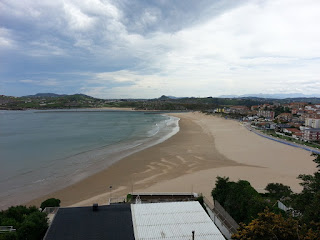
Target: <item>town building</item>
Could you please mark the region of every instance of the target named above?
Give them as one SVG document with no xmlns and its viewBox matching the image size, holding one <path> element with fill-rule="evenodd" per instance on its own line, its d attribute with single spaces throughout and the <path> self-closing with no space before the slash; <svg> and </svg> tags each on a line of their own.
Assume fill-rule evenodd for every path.
<svg viewBox="0 0 320 240">
<path fill-rule="evenodd" d="M 283 133 L 287 133 L 292 135 L 291 136 L 297 139 L 298 139 L 302 138 L 302 134 L 303 135 L 301 131 L 302 130 L 300 130 L 296 128 L 284 128 L 283 131 Z"/>
<path fill-rule="evenodd" d="M 309 141 L 320 141 L 320 128 L 313 128 L 309 129 L 302 130 L 303 134 L 302 136 L 304 140 Z"/>
<path fill-rule="evenodd" d="M 290 122 L 292 120 L 292 116 L 293 117 L 291 113 L 282 113 L 278 115 L 277 118 L 278 120 L 283 121 Z"/>
<path fill-rule="evenodd" d="M 234 106 L 230 107 L 230 113 L 243 114 L 248 114 L 249 112 L 249 108 L 246 106 Z"/>
<path fill-rule="evenodd" d="M 320 128 L 320 119 L 318 118 L 306 118 L 305 121 L 305 126 L 307 127 L 316 128 Z"/>
<path fill-rule="evenodd" d="M 275 113 L 276 112 L 272 111 L 259 110 L 257 113 L 258 116 L 260 116 L 270 119 L 274 119 L 275 115 Z"/>
</svg>

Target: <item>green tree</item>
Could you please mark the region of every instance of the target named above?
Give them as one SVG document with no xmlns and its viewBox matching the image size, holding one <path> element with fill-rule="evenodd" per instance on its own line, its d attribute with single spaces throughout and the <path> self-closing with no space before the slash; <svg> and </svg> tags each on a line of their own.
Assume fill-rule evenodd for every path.
<svg viewBox="0 0 320 240">
<path fill-rule="evenodd" d="M 217 177 L 216 185 L 212 192 L 212 197 L 220 203 L 225 209 L 234 219 L 237 223 L 241 222 L 248 223 L 257 216 L 258 213 L 264 210 L 264 208 L 268 206 L 272 208 L 268 202 L 260 196 L 260 194 L 252 187 L 248 181 L 240 180 L 236 182 L 229 181 L 229 178 Z"/>
<path fill-rule="evenodd" d="M 302 221 L 307 224 L 311 222 L 318 223 L 320 223 L 320 192 L 317 192 L 313 197 L 310 202 L 305 202 L 305 204 L 306 206 L 301 218 Z"/>
<path fill-rule="evenodd" d="M 269 193 L 268 196 L 274 198 L 278 200 L 282 198 L 283 197 L 287 197 L 291 195 L 292 193 L 292 191 L 290 187 L 282 184 L 280 183 L 270 183 L 266 186 L 265 190 Z"/>
<path fill-rule="evenodd" d="M 227 177 L 223 177 L 217 176 L 217 179 L 215 184 L 215 188 L 211 192 L 213 199 L 217 200 L 220 204 L 223 204 L 226 200 L 230 191 L 229 186 L 229 178 Z"/>
<path fill-rule="evenodd" d="M 232 239 L 237 240 L 269 240 L 273 239 L 280 240 L 316 240 L 320 238 L 319 231 L 315 231 L 311 229 L 307 229 L 305 225 L 301 226 L 298 221 L 292 218 L 285 219 L 282 215 L 273 213 L 268 210 L 270 209 L 265 209 L 264 212 L 258 214 L 258 218 L 257 218 L 252 221 L 247 225 L 241 223 L 237 233 L 232 236 Z"/>
<path fill-rule="evenodd" d="M 60 202 L 62 202 L 58 199 L 54 198 L 49 198 L 51 199 L 48 199 L 41 203 L 40 209 L 41 208 L 43 210 L 47 207 L 60 207 Z"/>
<path fill-rule="evenodd" d="M 0 225 L 5 226 L 13 226 L 16 230 L 16 232 L 4 233 L 0 233 L 0 240 L 7 239 L 5 240 L 18 239 L 42 239 L 45 233 L 48 226 L 46 214 L 41 212 L 35 207 L 31 207 L 27 208 L 26 206 L 14 206 L 16 207 L 11 207 L 4 211 L 0 211 Z"/>
<path fill-rule="evenodd" d="M 0 236 L 0 240 L 16 240 L 17 238 L 17 236 L 15 232 L 10 232 L 6 233 L 1 233 Z"/>
<path fill-rule="evenodd" d="M 302 215 L 302 220 L 306 223 L 313 221 L 315 222 L 319 222 L 319 217 L 315 213 L 320 213 L 319 207 L 320 199 L 319 201 L 320 193 L 320 155 L 312 155 L 316 157 L 313 161 L 317 164 L 317 171 L 312 175 L 307 175 L 305 174 L 299 175 L 298 179 L 302 180 L 301 184 L 303 188 L 302 192 L 293 196 L 293 200 L 291 204 L 294 209 L 299 211 Z"/>
<path fill-rule="evenodd" d="M 34 212 L 27 216 L 25 220 L 21 225 L 18 232 L 17 233 L 19 239 L 37 240 L 42 239 L 48 227 L 47 219 L 46 214 L 38 211 Z"/>
</svg>

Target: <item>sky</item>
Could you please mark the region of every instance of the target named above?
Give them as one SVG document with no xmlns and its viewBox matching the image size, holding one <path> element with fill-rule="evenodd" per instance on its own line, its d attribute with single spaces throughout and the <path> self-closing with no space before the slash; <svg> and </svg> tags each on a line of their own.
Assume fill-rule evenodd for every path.
<svg viewBox="0 0 320 240">
<path fill-rule="evenodd" d="M 18 96 L 47 92 L 62 94 L 81 93 L 100 98 L 154 98 L 163 95 L 182 97 L 201 97 L 227 95 L 289 93 L 320 94 L 320 0 L 314 0 L 112 0 L 0 0 L 0 94 Z"/>
</svg>

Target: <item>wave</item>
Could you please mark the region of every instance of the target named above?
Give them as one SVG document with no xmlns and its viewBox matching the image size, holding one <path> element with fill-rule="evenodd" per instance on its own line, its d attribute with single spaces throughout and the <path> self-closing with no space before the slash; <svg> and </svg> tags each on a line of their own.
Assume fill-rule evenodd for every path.
<svg viewBox="0 0 320 240">
<path fill-rule="evenodd" d="M 142 150 L 160 143 L 175 135 L 179 130 L 179 118 L 165 115 L 161 115 L 163 119 L 154 124 L 152 127 L 143 134 L 133 132 L 133 136 L 123 141 L 115 141 L 114 143 L 95 147 L 89 149 L 84 149 L 79 152 L 62 158 L 58 158 L 53 161 L 44 163 L 39 163 L 31 170 L 26 170 L 12 175 L 0 184 L 0 188 L 6 187 L 0 193 L 0 197 L 1 201 L 0 208 L 6 205 L 19 204 L 30 200 L 41 195 L 58 190 L 74 183 L 107 168 L 111 165 L 125 157 Z"/>
</svg>

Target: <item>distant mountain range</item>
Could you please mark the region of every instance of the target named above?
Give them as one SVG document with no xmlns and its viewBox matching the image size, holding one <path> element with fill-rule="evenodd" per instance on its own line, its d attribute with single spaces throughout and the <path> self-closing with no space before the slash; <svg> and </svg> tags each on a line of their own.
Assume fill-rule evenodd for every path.
<svg viewBox="0 0 320 240">
<path fill-rule="evenodd" d="M 69 95 L 67 94 L 63 94 L 47 93 L 36 93 L 38 94 L 24 96 L 22 97 L 31 98 L 42 98 L 40 97 L 49 98 L 62 97 L 76 95 L 80 96 L 91 97 L 84 94 L 73 94 Z"/>
<path fill-rule="evenodd" d="M 258 94 L 254 94 L 234 95 L 222 95 L 217 98 L 250 98 L 269 99 L 279 99 L 300 98 L 320 98 L 320 94 L 307 95 L 300 93 L 277 94 L 264 94 L 260 93 Z M 65 94 L 45 93 L 36 93 L 38 94 L 23 96 L 25 98 L 55 98 L 69 96 L 77 95 L 80 96 L 91 97 L 84 94 L 70 94 L 72 95 Z M 170 99 L 175 100 L 192 98 L 194 97 L 179 97 L 162 95 L 162 96 L 156 99 L 163 100 L 168 100 Z"/>
<path fill-rule="evenodd" d="M 278 94 L 264 94 L 260 93 L 258 94 L 254 94 L 236 95 L 222 95 L 218 97 L 221 98 L 236 98 L 253 97 L 260 98 L 277 99 L 296 98 L 312 98 L 314 97 L 319 98 L 320 96 L 320 94 L 305 95 L 305 94 L 300 93 L 296 93 Z"/>
<path fill-rule="evenodd" d="M 71 95 L 50 93 L 38 93 L 38 94 L 21 97 L 13 97 L 0 95 L 0 110 L 15 110 L 38 109 L 64 109 L 114 107 L 122 107 L 131 108 L 139 110 L 173 110 L 177 111 L 186 110 L 202 110 L 213 109 L 219 106 L 246 106 L 250 107 L 254 105 L 258 105 L 266 103 L 271 104 L 275 102 L 282 104 L 294 102 L 306 102 L 312 104 L 320 104 L 320 98 L 313 97 L 309 97 L 309 95 L 297 94 L 250 94 L 238 96 L 231 95 L 216 97 L 187 97 L 183 98 L 163 95 L 161 97 L 153 99 L 100 99 L 81 94 L 75 94 Z"/>
<path fill-rule="evenodd" d="M 66 94 L 62 94 L 48 93 L 36 93 L 38 94 L 23 96 L 24 97 L 32 98 L 45 97 L 58 97 L 67 96 Z"/>
</svg>

